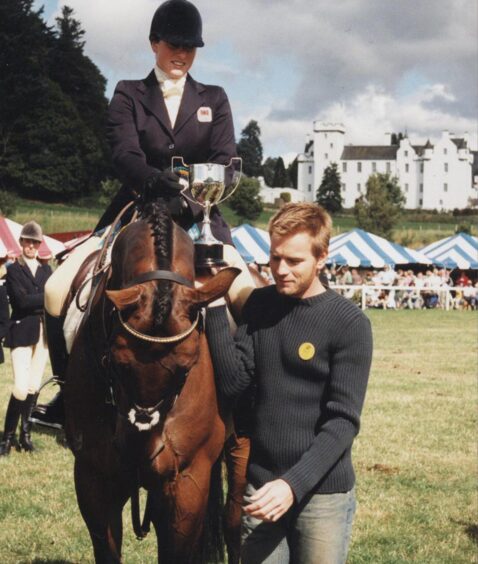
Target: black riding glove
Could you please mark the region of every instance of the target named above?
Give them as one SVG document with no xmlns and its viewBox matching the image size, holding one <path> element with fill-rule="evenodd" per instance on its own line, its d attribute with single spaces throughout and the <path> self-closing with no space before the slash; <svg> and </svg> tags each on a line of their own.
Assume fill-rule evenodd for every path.
<svg viewBox="0 0 478 564">
<path fill-rule="evenodd" d="M 161 199 L 167 206 L 171 214 L 173 220 L 183 229 L 188 230 L 194 223 L 193 212 L 191 206 L 200 208 L 202 215 L 202 208 L 198 205 L 192 204 L 186 200 L 180 192 L 185 188 L 179 181 L 179 177 L 174 173 L 170 171 L 158 172 L 153 173 L 144 183 L 142 193 L 139 199 L 145 203 L 157 199 Z"/>
</svg>

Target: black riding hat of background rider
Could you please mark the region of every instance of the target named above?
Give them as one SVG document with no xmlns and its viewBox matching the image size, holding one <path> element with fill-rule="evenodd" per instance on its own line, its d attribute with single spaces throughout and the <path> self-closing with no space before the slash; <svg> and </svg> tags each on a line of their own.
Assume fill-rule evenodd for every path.
<svg viewBox="0 0 478 564">
<path fill-rule="evenodd" d="M 168 0 L 160 5 L 153 16 L 149 38 L 153 42 L 158 42 L 162 40 L 177 46 L 194 47 L 203 47 L 204 43 L 202 39 L 202 22 L 200 14 L 198 10 L 192 3 L 187 0 Z"/>
</svg>

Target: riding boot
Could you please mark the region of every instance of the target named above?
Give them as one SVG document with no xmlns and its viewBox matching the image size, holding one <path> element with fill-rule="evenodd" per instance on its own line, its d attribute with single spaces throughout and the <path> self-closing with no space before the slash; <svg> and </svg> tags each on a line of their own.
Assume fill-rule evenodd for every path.
<svg viewBox="0 0 478 564">
<path fill-rule="evenodd" d="M 38 393 L 33 394 L 28 394 L 27 398 L 23 403 L 21 414 L 21 425 L 19 442 L 21 450 L 28 452 L 32 452 L 35 450 L 31 440 L 31 423 L 29 419 L 31 415 L 32 410 L 36 403 L 38 397 Z"/>
<path fill-rule="evenodd" d="M 63 386 L 65 379 L 68 360 L 68 356 L 63 330 L 65 316 L 56 317 L 52 316 L 45 312 L 45 326 L 50 358 L 51 367 L 55 378 L 61 389 L 48 404 L 38 404 L 33 410 L 30 419 L 32 422 L 49 427 L 62 429 L 64 425 L 64 419 Z"/>
<path fill-rule="evenodd" d="M 11 447 L 15 445 L 15 434 L 21 411 L 23 407 L 24 401 L 19 400 L 12 395 L 11 395 L 7 409 L 5 420 L 5 424 L 2 443 L 0 445 L 0 456 L 5 456 L 10 454 Z"/>
</svg>

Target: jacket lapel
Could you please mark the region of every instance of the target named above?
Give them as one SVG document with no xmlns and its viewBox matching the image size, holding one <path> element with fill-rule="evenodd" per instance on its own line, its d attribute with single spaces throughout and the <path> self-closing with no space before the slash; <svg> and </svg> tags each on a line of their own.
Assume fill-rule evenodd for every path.
<svg viewBox="0 0 478 564">
<path fill-rule="evenodd" d="M 186 82 L 174 129 L 174 134 L 177 135 L 191 117 L 196 114 L 197 110 L 203 103 L 203 98 L 202 94 L 205 90 L 205 88 L 194 80 L 189 74 L 186 81 Z"/>
<path fill-rule="evenodd" d="M 26 263 L 23 257 L 23 255 L 21 255 L 17 260 L 18 263 L 27 277 L 33 282 L 35 283 L 35 278 L 32 273 L 30 269 Z M 38 270 L 40 269 L 40 264 L 37 269 L 36 274 L 38 274 Z"/>
<path fill-rule="evenodd" d="M 166 107 L 163 96 L 154 72 L 154 69 L 143 82 L 138 86 L 138 90 L 143 94 L 141 101 L 145 107 L 147 107 L 158 119 L 165 130 L 169 133 L 170 137 L 173 137 L 170 119 Z"/>
</svg>

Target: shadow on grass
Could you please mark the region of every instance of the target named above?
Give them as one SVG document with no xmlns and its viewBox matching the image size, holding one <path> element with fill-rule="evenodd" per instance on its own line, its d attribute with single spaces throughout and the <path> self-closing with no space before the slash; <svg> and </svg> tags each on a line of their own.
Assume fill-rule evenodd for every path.
<svg viewBox="0 0 478 564">
<path fill-rule="evenodd" d="M 41 435 L 49 436 L 54 438 L 58 445 L 62 446 L 65 448 L 69 448 L 66 441 L 65 434 L 63 430 L 55 429 L 33 423 L 32 431 L 36 434 Z"/>
<path fill-rule="evenodd" d="M 20 561 L 19 564 L 75 564 L 73 561 L 61 559 L 49 559 L 37 558 L 33 560 L 24 561 Z"/>
<path fill-rule="evenodd" d="M 464 528 L 465 533 L 474 544 L 478 545 L 478 524 L 467 522 L 452 520 L 452 522 Z"/>
</svg>

